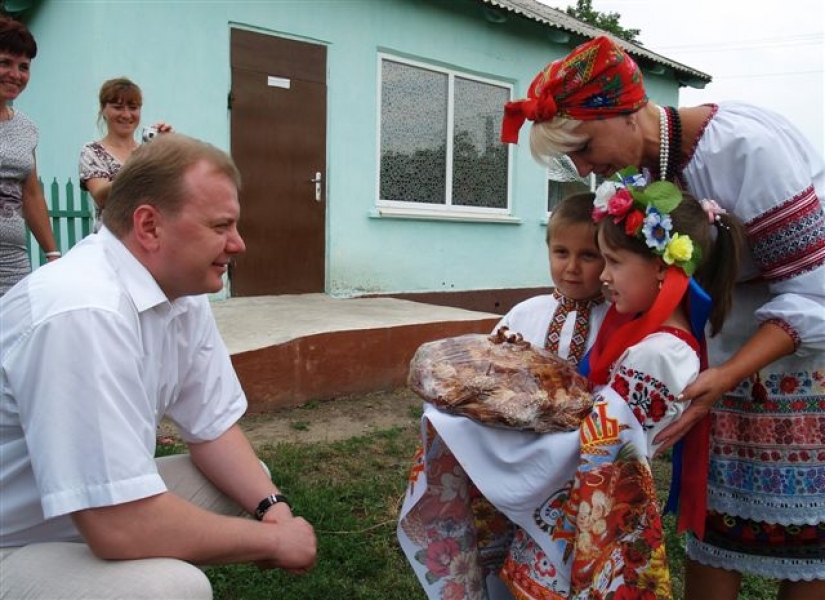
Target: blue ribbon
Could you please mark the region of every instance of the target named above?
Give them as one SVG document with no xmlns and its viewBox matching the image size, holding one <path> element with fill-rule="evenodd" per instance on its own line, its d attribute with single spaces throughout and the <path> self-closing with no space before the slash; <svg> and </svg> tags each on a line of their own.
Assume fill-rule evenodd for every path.
<svg viewBox="0 0 825 600">
<path fill-rule="evenodd" d="M 584 377 L 588 377 L 591 369 L 589 360 L 590 358 L 590 349 L 588 349 L 584 356 L 580 361 L 577 368 L 578 373 Z"/>
<path fill-rule="evenodd" d="M 712 300 L 705 290 L 691 277 L 689 282 L 688 293 L 688 315 L 694 337 L 701 342 L 704 338 L 704 330 L 709 317 L 712 306 Z M 683 465 L 683 456 L 684 438 L 674 445 L 672 456 L 672 472 L 668 498 L 664 508 L 664 514 L 676 513 L 681 489 L 681 476 Z"/>
</svg>

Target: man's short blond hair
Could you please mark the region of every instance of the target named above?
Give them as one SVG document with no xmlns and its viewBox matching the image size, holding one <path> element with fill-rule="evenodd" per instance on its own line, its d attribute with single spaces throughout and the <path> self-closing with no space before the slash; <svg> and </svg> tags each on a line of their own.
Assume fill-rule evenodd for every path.
<svg viewBox="0 0 825 600">
<path fill-rule="evenodd" d="M 160 135 L 135 150 L 114 180 L 102 218 L 104 225 L 120 239 L 132 230 L 134 212 L 141 205 L 151 205 L 164 214 L 174 216 L 180 211 L 187 197 L 187 190 L 184 181 L 185 174 L 198 163 L 206 162 L 218 172 L 230 178 L 240 190 L 240 174 L 231 157 L 225 152 L 205 142 L 178 133 L 168 133 Z"/>
</svg>

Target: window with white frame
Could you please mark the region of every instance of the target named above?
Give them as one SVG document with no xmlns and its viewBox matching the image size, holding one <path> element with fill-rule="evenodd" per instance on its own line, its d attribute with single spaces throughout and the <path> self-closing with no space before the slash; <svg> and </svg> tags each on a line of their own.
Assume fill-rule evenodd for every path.
<svg viewBox="0 0 825 600">
<path fill-rule="evenodd" d="M 509 212 L 508 184 L 509 170 L 508 147 L 499 140 L 499 132 L 503 107 L 512 94 L 510 86 L 442 68 L 382 55 L 381 60 L 379 205 L 402 206 L 434 211 Z"/>
</svg>

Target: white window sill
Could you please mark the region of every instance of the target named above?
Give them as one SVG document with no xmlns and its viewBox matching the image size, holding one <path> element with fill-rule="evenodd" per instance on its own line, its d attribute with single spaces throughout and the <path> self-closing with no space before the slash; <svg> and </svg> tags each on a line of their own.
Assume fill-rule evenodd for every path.
<svg viewBox="0 0 825 600">
<path fill-rule="evenodd" d="M 485 213 L 450 210 L 438 210 L 379 206 L 372 209 L 369 213 L 370 218 L 384 218 L 442 221 L 480 222 L 493 223 L 521 224 L 521 219 L 513 216 L 501 213 Z"/>
</svg>

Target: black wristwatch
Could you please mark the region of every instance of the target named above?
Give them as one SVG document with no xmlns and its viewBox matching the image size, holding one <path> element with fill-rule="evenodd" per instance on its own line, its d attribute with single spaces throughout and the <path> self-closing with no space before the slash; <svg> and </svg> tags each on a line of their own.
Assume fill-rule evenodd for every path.
<svg viewBox="0 0 825 600">
<path fill-rule="evenodd" d="M 283 503 L 291 508 L 291 505 L 285 496 L 281 494 L 271 494 L 262 500 L 258 505 L 255 511 L 255 517 L 258 521 L 262 520 L 266 512 L 273 506 L 279 503 Z"/>
</svg>

